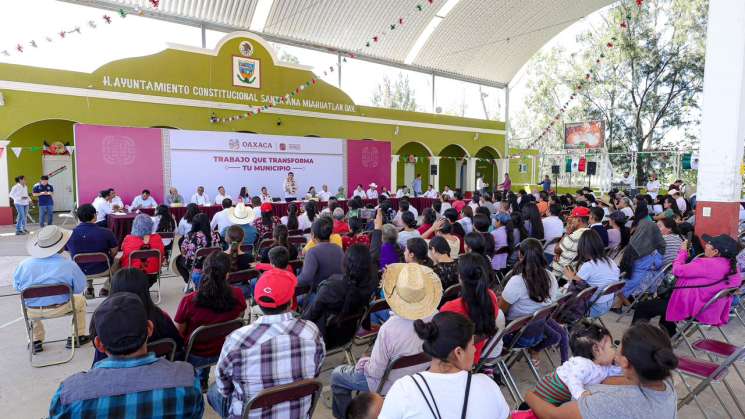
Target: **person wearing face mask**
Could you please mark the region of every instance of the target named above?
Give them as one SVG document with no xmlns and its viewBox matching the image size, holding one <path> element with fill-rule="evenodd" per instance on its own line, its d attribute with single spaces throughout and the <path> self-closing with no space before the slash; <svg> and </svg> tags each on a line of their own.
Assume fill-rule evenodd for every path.
<svg viewBox="0 0 745 419">
<path fill-rule="evenodd" d="M 426 371 L 398 379 L 387 393 L 379 418 L 384 419 L 413 418 L 497 418 L 502 419 L 510 417 L 510 410 L 497 384 L 486 375 L 470 373 L 473 363 L 475 350 L 474 341 L 474 325 L 470 320 L 461 314 L 450 312 L 442 312 L 435 315 L 430 323 L 419 319 L 414 322 L 414 328 L 417 334 L 423 341 L 423 351 L 432 357 L 430 368 Z"/>
</svg>

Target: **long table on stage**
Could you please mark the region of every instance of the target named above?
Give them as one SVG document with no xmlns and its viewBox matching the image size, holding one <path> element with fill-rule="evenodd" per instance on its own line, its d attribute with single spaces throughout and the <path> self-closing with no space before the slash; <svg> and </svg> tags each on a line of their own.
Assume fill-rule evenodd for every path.
<svg viewBox="0 0 745 419">
<path fill-rule="evenodd" d="M 136 214 L 134 213 L 129 213 L 125 214 L 110 214 L 108 217 L 108 226 L 113 232 L 116 238 L 121 242 L 125 236 L 131 232 L 132 224 Z M 415 207 L 421 216 L 423 210 L 431 206 L 434 199 L 419 197 L 417 198 L 409 198 L 410 203 Z M 281 217 L 287 215 L 289 203 L 283 202 L 274 202 L 272 205 L 274 216 Z M 209 206 L 199 207 L 201 212 L 206 213 L 210 219 L 218 212 L 222 210 L 222 207 L 215 205 Z M 170 211 L 178 223 L 186 212 L 186 207 L 171 207 Z M 337 202 L 342 209 L 346 212 L 348 211 L 348 200 L 341 200 Z M 367 199 L 362 201 L 365 206 L 370 205 L 376 206 L 379 200 Z M 398 210 L 398 199 L 392 198 L 390 199 L 393 209 Z M 154 209 L 142 209 L 141 212 L 150 215 L 154 214 Z M 325 208 L 329 202 L 316 202 L 316 205 L 321 208 Z M 304 205 L 305 201 L 297 201 L 294 203 Z"/>
</svg>

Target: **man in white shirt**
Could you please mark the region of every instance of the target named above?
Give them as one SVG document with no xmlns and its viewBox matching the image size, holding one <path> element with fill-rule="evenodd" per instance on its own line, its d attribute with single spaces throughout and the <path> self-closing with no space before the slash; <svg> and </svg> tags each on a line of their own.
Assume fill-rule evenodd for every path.
<svg viewBox="0 0 745 419">
<path fill-rule="evenodd" d="M 450 189 L 449 185 L 445 185 L 444 189 L 442 193 L 443 195 L 447 195 L 450 200 L 452 200 L 454 197 L 454 191 Z"/>
<path fill-rule="evenodd" d="M 17 212 L 16 235 L 22 235 L 28 233 L 26 226 L 28 210 L 30 202 L 30 198 L 28 192 L 28 188 L 26 184 L 25 177 L 21 175 L 15 178 L 16 183 L 10 191 L 9 196 L 12 199 Z"/>
<path fill-rule="evenodd" d="M 476 190 L 482 193 L 487 193 L 487 188 L 488 184 L 484 182 L 483 176 L 479 175 L 476 182 Z"/>
<path fill-rule="evenodd" d="M 327 202 L 332 195 L 331 194 L 328 190 L 328 186 L 325 184 L 323 185 L 322 186 L 322 191 L 318 193 L 318 196 L 321 202 Z"/>
<path fill-rule="evenodd" d="M 362 199 L 366 199 L 367 196 L 364 189 L 363 188 L 362 184 L 358 184 L 355 190 L 353 191 L 352 198 L 354 198 L 358 196 Z"/>
<path fill-rule="evenodd" d="M 232 202 L 230 198 L 225 198 L 221 203 L 223 210 L 215 214 L 212 219 L 210 225 L 210 229 L 214 231 L 217 226 L 217 230 L 220 235 L 223 236 L 226 229 L 232 225 L 233 225 L 228 215 L 232 206 Z"/>
<path fill-rule="evenodd" d="M 623 183 L 627 185 L 629 189 L 634 189 L 635 185 L 635 177 L 630 174 L 630 172 L 626 171 L 622 180 Z"/>
<path fill-rule="evenodd" d="M 549 205 L 549 216 L 542 219 L 542 221 L 544 232 L 544 238 L 547 244 L 548 243 L 557 238 L 563 237 L 564 229 L 564 225 L 562 221 L 559 217 L 562 209 L 561 205 L 555 204 Z M 555 244 L 551 244 L 546 247 L 544 253 L 550 264 L 553 260 Z"/>
<path fill-rule="evenodd" d="M 110 188 L 109 191 L 111 195 L 111 204 L 112 208 L 114 211 L 119 210 L 123 210 L 125 206 L 121 198 L 116 192 L 113 188 Z"/>
<path fill-rule="evenodd" d="M 685 213 L 687 209 L 687 204 L 680 191 L 676 190 L 672 189 L 674 190 L 669 191 L 675 200 L 679 210 L 681 214 L 685 214 Z"/>
<path fill-rule="evenodd" d="M 377 184 L 373 182 L 369 184 L 369 188 L 366 192 L 366 198 L 369 199 L 378 199 Z"/>
<path fill-rule="evenodd" d="M 285 198 L 286 202 L 290 202 L 297 199 L 297 184 L 294 178 L 294 172 L 289 172 L 284 182 L 284 188 Z"/>
<path fill-rule="evenodd" d="M 198 205 L 199 206 L 210 206 L 211 202 L 208 195 L 206 194 L 203 186 L 199 186 L 195 194 L 191 198 L 190 202 Z"/>
<path fill-rule="evenodd" d="M 145 189 L 139 196 L 135 197 L 130 207 L 130 211 L 134 211 L 145 208 L 157 208 L 157 203 L 152 197 L 149 190 Z"/>
<path fill-rule="evenodd" d="M 223 186 L 219 186 L 217 190 L 218 192 L 217 196 L 215 197 L 215 201 L 214 201 L 216 205 L 222 205 L 224 199 L 231 199 L 232 201 L 232 197 L 228 194 L 227 195 L 225 189 Z"/>
<path fill-rule="evenodd" d="M 656 200 L 659 190 L 660 186 L 660 182 L 658 181 L 656 176 L 655 174 L 651 174 L 650 179 L 647 184 L 646 186 L 647 192 L 653 200 Z"/>
<path fill-rule="evenodd" d="M 396 198 L 400 198 L 399 199 L 405 196 L 408 196 L 408 192 L 405 186 L 400 186 L 396 192 Z"/>
<path fill-rule="evenodd" d="M 430 183 L 429 188 L 423 195 L 425 198 L 429 198 L 433 199 L 437 198 L 438 193 L 437 192 L 434 188 Z"/>
<path fill-rule="evenodd" d="M 261 203 L 267 202 L 271 203 L 272 201 L 272 197 L 268 191 L 267 187 L 263 186 L 261 189 L 260 197 L 261 201 Z"/>
<path fill-rule="evenodd" d="M 96 210 L 96 224 L 102 227 L 107 227 L 106 216 L 114 212 L 112 205 L 112 194 L 111 189 L 102 191 L 99 196 L 95 198 L 92 204 Z"/>
</svg>

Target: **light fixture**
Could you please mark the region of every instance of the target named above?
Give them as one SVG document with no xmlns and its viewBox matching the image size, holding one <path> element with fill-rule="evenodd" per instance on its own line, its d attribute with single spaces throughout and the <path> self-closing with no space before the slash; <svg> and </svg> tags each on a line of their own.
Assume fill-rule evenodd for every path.
<svg viewBox="0 0 745 419">
<path fill-rule="evenodd" d="M 441 22 L 457 4 L 461 0 L 448 0 L 438 11 L 419 36 L 405 58 L 404 63 L 408 65 L 413 63 L 417 56 L 428 40 L 434 31 Z"/>
<path fill-rule="evenodd" d="M 254 11 L 249 28 L 251 31 L 258 32 L 263 32 L 264 29 L 273 4 L 273 0 L 258 0 L 257 4 Z"/>
<path fill-rule="evenodd" d="M 4 106 L 4 104 L 5 106 L 4 97 L 1 91 L 0 93 L 0 106 Z"/>
<path fill-rule="evenodd" d="M 397 125 L 396 124 L 394 131 L 394 135 L 399 135 L 400 129 L 401 128 Z"/>
</svg>

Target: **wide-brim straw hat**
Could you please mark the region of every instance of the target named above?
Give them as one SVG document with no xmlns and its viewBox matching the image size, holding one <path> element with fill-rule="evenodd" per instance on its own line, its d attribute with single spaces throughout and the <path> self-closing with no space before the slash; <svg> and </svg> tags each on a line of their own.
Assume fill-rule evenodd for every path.
<svg viewBox="0 0 745 419">
<path fill-rule="evenodd" d="M 392 310 L 400 317 L 411 320 L 417 320 L 430 316 L 435 313 L 442 298 L 443 292 L 441 282 L 437 274 L 430 268 L 414 263 L 395 263 L 387 266 L 382 278 L 382 286 L 385 298 Z"/>
<path fill-rule="evenodd" d="M 54 225 L 50 225 L 43 228 L 29 238 L 26 244 L 26 248 L 29 254 L 35 258 L 45 258 L 58 253 L 67 243 L 73 231 L 64 229 Z"/>
<path fill-rule="evenodd" d="M 245 206 L 241 201 L 234 207 L 230 208 L 228 213 L 228 217 L 231 223 L 238 225 L 243 225 L 252 223 L 254 220 L 256 215 L 253 209 Z"/>
</svg>

